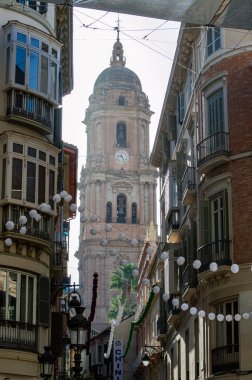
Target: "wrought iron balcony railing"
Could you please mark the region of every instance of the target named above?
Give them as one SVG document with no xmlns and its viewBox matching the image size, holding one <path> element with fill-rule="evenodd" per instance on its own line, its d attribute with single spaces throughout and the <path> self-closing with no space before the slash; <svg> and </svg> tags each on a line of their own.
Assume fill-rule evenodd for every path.
<svg viewBox="0 0 252 380">
<path fill-rule="evenodd" d="M 177 315 L 179 314 L 181 310 L 179 306 L 174 306 L 172 302 L 175 298 L 178 299 L 178 304 L 180 305 L 182 300 L 181 297 L 181 293 L 172 293 L 174 294 L 170 294 L 170 298 L 167 303 L 167 306 L 168 318 L 172 316 L 173 315 Z"/>
<path fill-rule="evenodd" d="M 195 172 L 195 167 L 186 167 L 186 168 L 181 180 L 181 189 L 182 195 L 186 189 L 195 189 L 196 185 Z"/>
<path fill-rule="evenodd" d="M 216 348 L 212 350 L 212 374 L 217 373 L 223 371 L 228 371 L 232 370 L 239 369 L 239 345 L 227 345 L 229 346 L 224 346 Z"/>
<path fill-rule="evenodd" d="M 197 277 L 197 273 L 193 267 L 192 264 L 188 264 L 182 273 L 181 278 L 181 289 L 182 295 L 187 289 L 192 288 L 196 288 L 197 284 L 198 284 Z"/>
<path fill-rule="evenodd" d="M 230 241 L 226 239 L 221 239 L 223 240 L 218 240 L 210 243 L 203 246 L 198 249 L 197 254 L 198 260 L 202 261 L 201 262 L 201 266 L 198 272 L 202 272 L 209 269 L 209 266 L 211 262 L 215 262 L 220 266 L 227 265 L 231 265 L 232 263 L 231 259 L 230 258 L 230 247 L 231 241 Z"/>
<path fill-rule="evenodd" d="M 36 338 L 37 334 L 35 325 L 15 321 L 5 320 L 0 320 L 0 348 L 4 348 L 36 352 Z"/>
<path fill-rule="evenodd" d="M 229 134 L 225 132 L 221 131 L 220 131 L 206 138 L 200 142 L 197 146 L 197 159 L 198 165 L 205 161 L 212 158 L 213 155 L 215 157 L 223 154 L 227 155 L 229 151 Z"/>
</svg>

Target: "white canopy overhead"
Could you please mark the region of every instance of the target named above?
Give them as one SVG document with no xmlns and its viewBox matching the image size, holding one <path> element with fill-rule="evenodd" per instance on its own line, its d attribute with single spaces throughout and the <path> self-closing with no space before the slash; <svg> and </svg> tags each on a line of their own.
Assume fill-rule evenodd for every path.
<svg viewBox="0 0 252 380">
<path fill-rule="evenodd" d="M 72 2 L 73 6 L 107 11 L 141 16 L 146 17 L 203 25 L 207 25 L 234 28 L 243 29 L 252 29 L 252 0 L 70 0 L 69 2 L 65 0 L 43 0 L 48 2 L 65 5 Z"/>
</svg>

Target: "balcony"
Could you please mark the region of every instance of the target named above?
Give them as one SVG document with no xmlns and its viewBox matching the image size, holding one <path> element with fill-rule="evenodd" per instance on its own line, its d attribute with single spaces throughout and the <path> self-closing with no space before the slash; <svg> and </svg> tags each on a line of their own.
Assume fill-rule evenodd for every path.
<svg viewBox="0 0 252 380">
<path fill-rule="evenodd" d="M 183 295 L 183 298 L 189 297 L 194 293 L 198 283 L 197 277 L 197 273 L 193 267 L 192 264 L 188 264 L 182 273 L 181 280 L 181 291 Z"/>
<path fill-rule="evenodd" d="M 171 324 L 169 325 L 175 324 L 181 311 L 180 306 L 173 306 L 172 301 L 174 298 L 178 299 L 180 305 L 182 300 L 181 295 L 180 293 L 172 293 L 174 294 L 170 294 L 170 298 L 167 303 L 167 323 Z"/>
<path fill-rule="evenodd" d="M 195 167 L 187 167 L 185 171 L 181 180 L 182 201 L 182 204 L 186 206 L 190 205 L 195 201 L 196 197 L 196 188 L 195 171 Z"/>
<path fill-rule="evenodd" d="M 168 229 L 167 239 L 167 243 L 172 243 L 172 244 L 180 242 L 180 237 L 179 230 L 180 226 L 179 222 L 171 223 Z"/>
<path fill-rule="evenodd" d="M 19 231 L 20 230 L 20 226 L 16 224 L 13 230 L 9 231 L 5 228 L 5 222 L 2 227 L 2 230 L 4 234 L 4 238 L 6 234 L 9 237 L 17 238 L 17 235 L 15 234 L 18 234 L 18 239 L 21 240 L 23 239 L 28 240 L 28 237 L 39 239 L 43 240 L 47 246 L 48 244 L 49 246 L 51 239 L 51 237 L 49 233 L 42 230 L 41 230 L 27 226 L 27 229 L 26 234 L 22 235 Z"/>
<path fill-rule="evenodd" d="M 220 266 L 228 265 L 229 267 L 232 263 L 232 262 L 230 258 L 230 247 L 231 241 L 230 241 L 226 239 L 222 239 L 222 240 L 215 241 L 203 246 L 198 249 L 197 253 L 197 257 L 201 262 L 201 268 L 200 266 L 199 272 L 203 272 L 209 269 L 209 266 L 211 262 L 215 262 Z"/>
<path fill-rule="evenodd" d="M 228 371 L 235 370 L 239 369 L 239 346 L 237 345 L 227 345 L 229 346 L 225 346 L 217 348 L 212 350 L 212 372 L 213 374 L 224 371 Z"/>
<path fill-rule="evenodd" d="M 7 94 L 7 120 L 24 125 L 33 129 L 37 128 L 38 132 L 39 132 L 45 135 L 49 135 L 53 132 L 52 128 L 53 108 L 51 104 L 39 97 L 19 90 L 11 89 Z"/>
<path fill-rule="evenodd" d="M 216 167 L 221 165 L 228 161 L 229 151 L 229 133 L 223 132 L 218 132 L 206 138 L 200 142 L 197 146 L 197 166 L 200 174 L 206 173 Z"/>
<path fill-rule="evenodd" d="M 0 320 L 0 348 L 11 349 L 21 350 L 25 351 L 36 352 L 36 326 L 25 323 L 15 321 L 5 320 Z"/>
</svg>

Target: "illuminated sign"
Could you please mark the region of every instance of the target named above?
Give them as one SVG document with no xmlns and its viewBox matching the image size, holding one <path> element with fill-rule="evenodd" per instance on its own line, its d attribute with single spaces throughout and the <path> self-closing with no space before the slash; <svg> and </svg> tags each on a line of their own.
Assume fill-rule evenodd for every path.
<svg viewBox="0 0 252 380">
<path fill-rule="evenodd" d="M 122 380 L 123 378 L 123 342 L 120 340 L 114 340 L 114 358 L 113 375 L 113 379 L 116 380 Z"/>
</svg>

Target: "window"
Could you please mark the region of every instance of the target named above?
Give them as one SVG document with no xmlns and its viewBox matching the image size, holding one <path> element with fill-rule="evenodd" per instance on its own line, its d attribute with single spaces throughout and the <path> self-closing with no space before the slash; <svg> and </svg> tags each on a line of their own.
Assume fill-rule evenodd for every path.
<svg viewBox="0 0 252 380">
<path fill-rule="evenodd" d="M 224 106 L 223 93 L 223 89 L 221 88 L 213 93 L 209 96 L 207 98 L 207 117 L 208 133 L 210 136 L 216 133 L 224 130 Z"/>
<path fill-rule="evenodd" d="M 224 250 L 225 241 L 228 237 L 228 232 L 227 199 L 227 191 L 222 191 L 224 192 L 219 193 L 214 197 L 210 201 L 211 223 L 212 221 L 211 230 L 211 242 L 215 242 L 216 248 Z"/>
<path fill-rule="evenodd" d="M 180 92 L 178 96 L 178 116 L 179 124 L 183 124 L 184 117 L 185 113 L 184 96 L 184 92 Z"/>
<path fill-rule="evenodd" d="M 239 322 L 234 320 L 233 318 L 231 322 L 227 322 L 225 318 L 222 322 L 216 321 L 216 347 L 230 346 L 235 345 L 235 351 L 239 351 Z M 238 300 L 233 300 L 221 304 L 216 306 L 216 314 L 223 314 L 225 317 L 228 313 L 234 317 L 238 313 Z"/>
<path fill-rule="evenodd" d="M 137 205 L 136 203 L 132 203 L 132 224 L 137 224 Z"/>
<path fill-rule="evenodd" d="M 46 161 L 46 153 L 42 151 L 39 151 L 39 159 L 43 161 Z"/>
<path fill-rule="evenodd" d="M 38 186 L 38 203 L 40 204 L 45 202 L 45 188 L 46 176 L 45 178 L 46 172 L 46 168 L 43 166 L 39 165 L 39 169 Z"/>
<path fill-rule="evenodd" d="M 119 106 L 124 106 L 125 104 L 125 97 L 121 96 L 119 96 L 118 102 Z"/>
<path fill-rule="evenodd" d="M 216 27 L 209 27 L 207 31 L 207 44 L 206 49 L 207 57 L 208 57 L 215 52 L 220 49 L 221 45 L 221 37 L 220 28 Z"/>
<path fill-rule="evenodd" d="M 28 146 L 27 154 L 28 156 L 36 158 L 36 154 L 37 150 L 35 148 L 29 147 Z"/>
<path fill-rule="evenodd" d="M 0 319 L 5 320 L 17 321 L 30 324 L 35 324 L 36 296 L 36 284 L 35 277 L 24 273 L 20 273 L 12 271 L 8 271 L 0 268 Z"/>
<path fill-rule="evenodd" d="M 22 170 L 23 162 L 21 159 L 13 158 L 12 165 L 12 198 L 21 200 L 22 198 Z"/>
<path fill-rule="evenodd" d="M 49 170 L 49 203 L 52 209 L 54 208 L 54 205 L 53 196 L 55 193 L 55 172 L 53 170 Z"/>
<path fill-rule="evenodd" d="M 2 190 L 1 199 L 4 199 L 5 198 L 6 184 L 6 158 L 4 158 L 2 162 Z"/>
<path fill-rule="evenodd" d="M 117 198 L 117 223 L 126 223 L 126 196 L 123 194 L 119 194 Z"/>
<path fill-rule="evenodd" d="M 106 207 L 106 221 L 107 223 L 111 223 L 112 221 L 112 204 L 111 202 L 107 202 Z"/>
<path fill-rule="evenodd" d="M 35 197 L 36 179 L 36 164 L 32 162 L 27 162 L 27 173 L 26 192 L 26 200 L 29 202 L 35 203 Z"/>
<path fill-rule="evenodd" d="M 15 143 L 13 143 L 13 152 L 20 153 L 22 154 L 23 152 L 23 145 Z"/>
<path fill-rule="evenodd" d="M 116 146 L 121 147 L 125 147 L 127 146 L 126 139 L 126 125 L 124 123 L 120 122 L 119 122 L 116 127 Z"/>
</svg>

